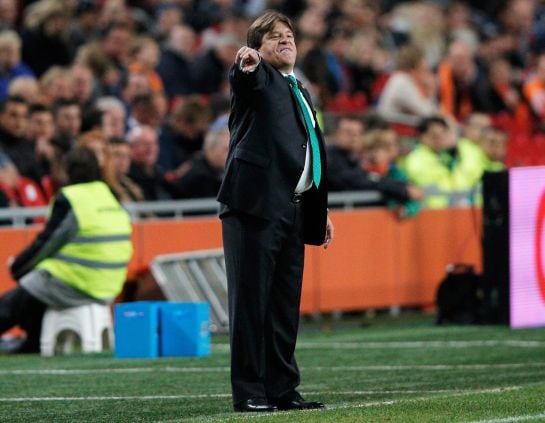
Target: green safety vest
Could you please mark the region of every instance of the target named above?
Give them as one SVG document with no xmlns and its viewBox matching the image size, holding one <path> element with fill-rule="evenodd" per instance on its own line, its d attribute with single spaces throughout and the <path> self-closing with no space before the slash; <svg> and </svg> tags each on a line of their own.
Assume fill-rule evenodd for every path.
<svg viewBox="0 0 545 423">
<path fill-rule="evenodd" d="M 36 267 L 46 270 L 58 279 L 97 299 L 113 298 L 120 292 L 126 279 L 127 269 L 133 250 L 131 240 L 132 229 L 129 215 L 115 198 L 106 184 L 100 181 L 72 185 L 62 188 L 61 192 L 68 199 L 77 220 L 78 226 L 78 233 L 54 255 L 40 262 Z"/>
</svg>

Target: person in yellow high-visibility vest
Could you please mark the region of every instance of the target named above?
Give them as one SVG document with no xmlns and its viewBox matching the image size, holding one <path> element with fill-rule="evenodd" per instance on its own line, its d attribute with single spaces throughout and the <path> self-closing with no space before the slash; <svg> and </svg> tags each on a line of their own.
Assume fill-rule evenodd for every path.
<svg viewBox="0 0 545 423">
<path fill-rule="evenodd" d="M 27 332 L 26 341 L 13 352 L 39 353 L 39 342 L 43 315 L 47 307 L 60 309 L 95 303 L 110 304 L 121 290 L 126 278 L 128 264 L 132 254 L 130 218 L 105 183 L 100 180 L 100 170 L 96 157 L 91 150 L 79 147 L 67 154 L 65 163 L 69 184 L 60 190 L 53 201 L 48 221 L 35 240 L 10 263 L 11 274 L 19 283 L 18 287 L 0 297 L 0 334 L 18 324 Z"/>
</svg>

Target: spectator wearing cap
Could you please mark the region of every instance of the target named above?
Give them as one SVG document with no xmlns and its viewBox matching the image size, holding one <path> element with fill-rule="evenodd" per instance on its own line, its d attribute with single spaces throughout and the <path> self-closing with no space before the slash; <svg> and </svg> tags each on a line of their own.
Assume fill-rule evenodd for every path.
<svg viewBox="0 0 545 423">
<path fill-rule="evenodd" d="M 187 162 L 187 169 L 183 175 L 172 182 L 176 190 L 176 198 L 187 198 L 216 197 L 221 184 L 229 147 L 229 139 L 228 116 L 221 116 L 213 123 L 207 132 L 205 138 L 202 152 L 198 153 Z"/>
<path fill-rule="evenodd" d="M 8 87 L 11 81 L 20 76 L 25 76 L 34 77 L 34 73 L 32 71 L 25 63 L 21 62 L 21 40 L 18 34 L 12 30 L 5 30 L 0 32 L 0 101 L 6 98 L 8 91 Z"/>
</svg>

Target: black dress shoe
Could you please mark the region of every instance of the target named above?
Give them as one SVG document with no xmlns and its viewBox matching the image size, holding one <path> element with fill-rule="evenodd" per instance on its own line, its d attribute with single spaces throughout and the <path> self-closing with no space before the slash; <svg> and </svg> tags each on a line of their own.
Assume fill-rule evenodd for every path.
<svg viewBox="0 0 545 423">
<path fill-rule="evenodd" d="M 321 409 L 326 407 L 323 403 L 316 401 L 306 401 L 297 391 L 295 393 L 278 398 L 270 401 L 271 403 L 277 406 L 279 410 L 298 410 Z"/>
<path fill-rule="evenodd" d="M 234 405 L 234 410 L 238 412 L 271 412 L 279 410 L 275 405 L 271 404 L 264 398 L 251 398 L 241 402 Z"/>
</svg>

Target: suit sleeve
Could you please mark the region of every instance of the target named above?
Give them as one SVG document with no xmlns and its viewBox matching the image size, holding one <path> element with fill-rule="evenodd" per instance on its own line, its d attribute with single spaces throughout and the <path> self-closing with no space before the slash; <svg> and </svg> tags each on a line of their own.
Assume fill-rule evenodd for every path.
<svg viewBox="0 0 545 423">
<path fill-rule="evenodd" d="M 60 192 L 55 199 L 52 209 L 51 215 L 43 229 L 32 243 L 16 257 L 10 268 L 13 279 L 19 279 L 34 268 L 40 261 L 55 254 L 64 245 L 77 233 L 78 229 L 77 220 L 68 200 Z"/>
<path fill-rule="evenodd" d="M 254 71 L 247 73 L 241 71 L 237 64 L 233 64 L 229 73 L 229 78 L 234 94 L 237 95 L 248 96 L 254 91 L 261 90 L 267 85 L 270 78 L 269 73 L 270 69 L 268 69 L 263 59 L 262 59 Z"/>
</svg>

